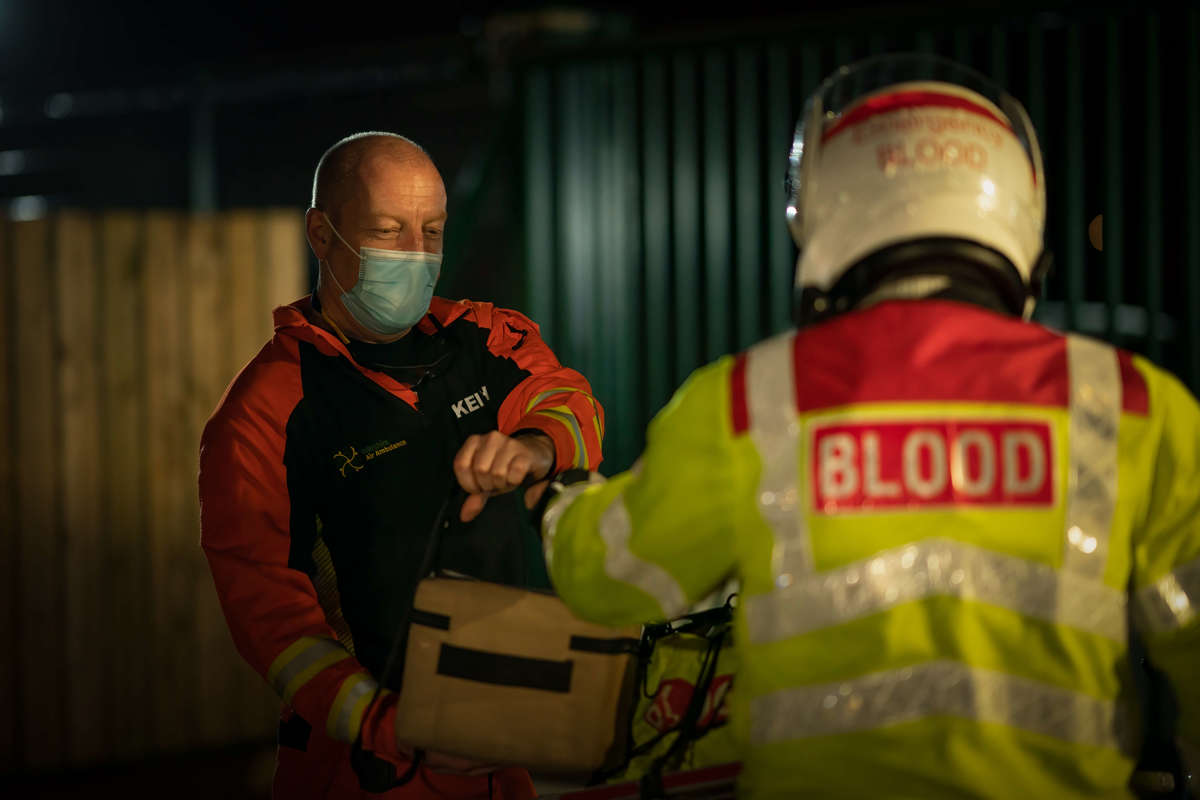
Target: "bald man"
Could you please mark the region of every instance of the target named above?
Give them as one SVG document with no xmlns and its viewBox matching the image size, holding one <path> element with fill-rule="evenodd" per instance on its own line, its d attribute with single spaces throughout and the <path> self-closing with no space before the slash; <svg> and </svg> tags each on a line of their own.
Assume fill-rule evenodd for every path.
<svg viewBox="0 0 1200 800">
<path fill-rule="evenodd" d="M 443 519 L 435 566 L 513 585 L 546 585 L 524 505 L 534 503 L 549 477 L 572 467 L 594 469 L 600 464 L 603 413 L 583 375 L 562 366 L 540 337 L 537 325 L 522 314 L 486 303 L 435 297 L 447 219 L 445 185 L 424 149 L 397 134 L 371 132 L 347 137 L 330 148 L 318 162 L 305 233 L 320 266 L 316 293 L 274 311 L 275 336 L 232 382 L 202 436 L 200 478 L 202 543 L 236 646 L 283 698 L 275 797 L 367 798 L 359 775 L 369 773 L 386 786 L 411 778 L 381 795 L 388 798 L 533 797 L 532 781 L 522 768 L 498 769 L 432 753 L 416 759 L 411 744 L 395 740 L 395 685 L 383 676 L 394 634 L 405 616 L 435 522 Z"/>
</svg>

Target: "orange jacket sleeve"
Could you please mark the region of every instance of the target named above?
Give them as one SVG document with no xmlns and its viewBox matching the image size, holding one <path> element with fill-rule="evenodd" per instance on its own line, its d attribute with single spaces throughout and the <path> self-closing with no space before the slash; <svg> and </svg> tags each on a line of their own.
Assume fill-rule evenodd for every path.
<svg viewBox="0 0 1200 800">
<path fill-rule="evenodd" d="M 556 455 L 555 473 L 574 467 L 596 470 L 602 459 L 602 443 L 604 431 L 604 412 L 583 375 L 562 365 L 541 337 L 538 325 L 524 315 L 513 310 L 487 307 L 481 304 L 481 327 L 490 327 L 488 346 L 493 354 L 512 360 L 521 370 L 530 373 L 508 393 L 499 408 L 498 425 L 502 434 L 530 428 L 545 433 L 554 443 Z"/>
</svg>

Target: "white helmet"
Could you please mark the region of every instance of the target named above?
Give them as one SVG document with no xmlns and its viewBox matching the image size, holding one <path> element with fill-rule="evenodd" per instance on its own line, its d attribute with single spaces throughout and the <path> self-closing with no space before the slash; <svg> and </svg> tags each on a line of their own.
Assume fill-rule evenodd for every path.
<svg viewBox="0 0 1200 800">
<path fill-rule="evenodd" d="M 811 95 L 795 131 L 788 175 L 788 225 L 800 251 L 795 278 L 797 322 L 809 322 L 852 307 L 885 277 L 922 273 L 921 266 L 932 258 L 970 264 L 976 281 L 983 272 L 1010 310 L 1028 318 L 1050 262 L 1042 244 L 1046 204 L 1042 161 L 1033 126 L 1021 104 L 980 75 L 961 65 L 927 54 L 883 55 L 839 69 Z"/>
</svg>

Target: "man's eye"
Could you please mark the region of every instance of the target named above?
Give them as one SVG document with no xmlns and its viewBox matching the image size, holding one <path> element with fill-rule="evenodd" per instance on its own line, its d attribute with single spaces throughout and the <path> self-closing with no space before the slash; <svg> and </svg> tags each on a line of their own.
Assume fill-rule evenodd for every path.
<svg viewBox="0 0 1200 800">
<path fill-rule="evenodd" d="M 375 229 L 371 232 L 378 234 L 383 235 L 394 235 L 400 233 L 399 228 L 389 228 L 385 229 Z"/>
<path fill-rule="evenodd" d="M 426 229 L 426 235 L 432 237 L 438 237 L 442 235 L 442 229 Z"/>
</svg>

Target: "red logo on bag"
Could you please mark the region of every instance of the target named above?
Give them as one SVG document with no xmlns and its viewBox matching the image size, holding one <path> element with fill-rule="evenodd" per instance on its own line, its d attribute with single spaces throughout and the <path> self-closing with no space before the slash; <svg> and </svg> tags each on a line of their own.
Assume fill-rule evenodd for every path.
<svg viewBox="0 0 1200 800">
<path fill-rule="evenodd" d="M 660 732 L 672 730 L 680 723 L 691 701 L 695 685 L 683 679 L 673 678 L 660 682 L 651 705 L 644 715 L 645 722 Z M 696 726 L 701 728 L 724 723 L 729 715 L 725 700 L 732 686 L 732 674 L 715 676 L 710 686 Z"/>
<path fill-rule="evenodd" d="M 812 489 L 817 514 L 912 506 L 999 505 L 1014 506 L 1049 506 L 1054 504 L 1055 466 L 1051 425 L 1041 421 L 930 420 L 917 422 L 878 422 L 821 426 L 814 431 L 811 463 Z"/>
</svg>

